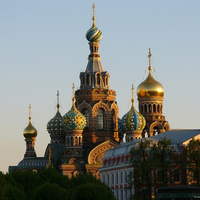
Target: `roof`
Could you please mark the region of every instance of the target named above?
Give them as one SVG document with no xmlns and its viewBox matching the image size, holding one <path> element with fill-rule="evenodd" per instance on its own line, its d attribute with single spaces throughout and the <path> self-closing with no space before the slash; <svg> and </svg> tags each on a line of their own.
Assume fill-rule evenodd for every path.
<svg viewBox="0 0 200 200">
<path fill-rule="evenodd" d="M 198 129 L 193 129 L 189 130 L 183 129 L 178 129 L 176 130 L 172 130 L 156 135 L 149 138 L 136 139 L 131 142 L 124 142 L 122 143 L 118 146 L 112 149 L 109 149 L 106 153 L 104 158 L 114 157 L 117 156 L 122 155 L 129 154 L 130 151 L 132 147 L 136 146 L 137 143 L 144 139 L 150 139 L 154 141 L 154 142 L 158 142 L 160 140 L 164 139 L 164 138 L 172 140 L 173 147 L 174 147 L 177 152 L 180 152 L 181 150 L 181 146 L 185 144 L 194 137 L 199 137 L 200 139 L 200 130 Z"/>
</svg>

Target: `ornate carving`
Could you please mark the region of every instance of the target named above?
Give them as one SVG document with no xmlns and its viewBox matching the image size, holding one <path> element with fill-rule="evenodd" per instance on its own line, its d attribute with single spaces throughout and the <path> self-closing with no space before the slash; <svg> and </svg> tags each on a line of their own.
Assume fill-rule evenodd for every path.
<svg viewBox="0 0 200 200">
<path fill-rule="evenodd" d="M 118 146 L 119 144 L 113 141 L 109 140 L 106 141 L 100 144 L 91 151 L 88 157 L 88 162 L 89 164 L 98 163 L 102 163 L 102 159 L 104 156 L 107 150 L 112 148 Z"/>
</svg>

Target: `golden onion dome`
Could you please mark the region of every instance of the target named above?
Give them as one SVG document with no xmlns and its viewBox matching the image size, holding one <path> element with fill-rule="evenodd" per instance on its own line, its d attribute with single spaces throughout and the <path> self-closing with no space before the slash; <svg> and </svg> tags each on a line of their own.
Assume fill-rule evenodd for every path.
<svg viewBox="0 0 200 200">
<path fill-rule="evenodd" d="M 28 126 L 24 129 L 23 134 L 26 139 L 33 138 L 35 138 L 37 135 L 37 131 L 33 126 L 31 122 L 31 118 L 29 116 L 29 122 Z"/>
<path fill-rule="evenodd" d="M 36 138 L 37 134 L 37 131 L 33 126 L 31 122 L 31 105 L 29 105 L 29 122 L 28 126 L 24 129 L 23 134 L 26 139 L 35 138 Z"/>
<path fill-rule="evenodd" d="M 163 97 L 164 95 L 164 89 L 162 85 L 162 84 L 155 80 L 153 76 L 152 75 L 151 69 L 152 71 L 151 64 L 151 52 L 149 48 L 149 56 L 148 54 L 149 60 L 149 74 L 145 81 L 144 81 L 138 86 L 137 91 L 137 96 L 140 97 Z"/>
</svg>

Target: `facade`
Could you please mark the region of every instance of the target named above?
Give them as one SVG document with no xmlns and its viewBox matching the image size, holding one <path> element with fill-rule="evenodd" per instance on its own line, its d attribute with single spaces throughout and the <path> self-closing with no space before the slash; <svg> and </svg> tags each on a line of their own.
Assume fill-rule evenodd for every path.
<svg viewBox="0 0 200 200">
<path fill-rule="evenodd" d="M 143 139 L 136 139 L 131 142 L 123 142 L 118 146 L 114 148 L 107 151 L 105 157 L 103 158 L 103 162 L 102 166 L 99 170 L 101 174 L 101 181 L 107 184 L 113 191 L 117 200 L 128 200 L 129 195 L 133 194 L 136 188 L 129 185 L 127 179 L 131 173 L 138 173 L 131 164 L 130 161 L 130 157 L 129 153 L 132 147 L 136 147 L 138 142 L 139 142 Z M 173 130 L 160 134 L 156 135 L 150 138 L 147 138 L 157 142 L 164 138 L 170 139 L 174 147 L 178 153 L 182 152 L 184 146 L 188 144 L 189 141 L 193 138 L 200 139 L 200 130 Z M 177 170 L 173 175 L 173 184 L 178 185 L 184 185 L 187 178 L 184 170 Z M 158 171 L 155 169 L 151 174 L 151 180 L 154 180 L 158 175 Z M 152 188 L 152 196 L 155 196 L 158 188 L 163 187 L 158 185 L 153 187 Z M 140 189 L 146 189 L 145 185 L 144 183 L 144 188 Z M 188 178 L 187 182 L 190 183 L 190 181 Z"/>
<path fill-rule="evenodd" d="M 54 166 L 61 173 L 70 177 L 80 172 L 85 173 L 90 171 L 98 178 L 100 178 L 100 173 L 98 169 L 102 164 L 102 160 L 108 150 L 118 146 L 125 133 L 127 142 L 144 137 L 146 132 L 150 136 L 161 133 L 170 128 L 168 123 L 162 114 L 163 108 L 163 102 L 164 90 L 161 84 L 154 79 L 151 73 L 151 51 L 149 54 L 149 75 L 145 81 L 139 85 L 137 92 L 139 104 L 139 109 L 140 113 L 135 109 L 133 96 L 132 99 L 132 105 L 130 111 L 123 116 L 122 120 L 118 118 L 119 111 L 116 100 L 116 94 L 115 90 L 111 89 L 109 85 L 110 77 L 109 73 L 103 69 L 99 52 L 100 41 L 102 38 L 102 32 L 95 26 L 94 5 L 93 6 L 93 22 L 92 27 L 86 32 L 86 38 L 89 42 L 90 53 L 88 57 L 88 63 L 85 71 L 80 73 L 80 88 L 75 91 L 73 86 L 72 108 L 63 116 L 61 115 L 59 109 L 60 104 L 59 99 L 59 93 L 57 93 L 57 113 L 47 124 L 47 130 L 51 139 L 47 147 L 43 157 L 37 157 L 34 146 L 36 140 L 37 132 L 31 123 L 31 116 L 29 116 L 30 120 L 28 127 L 24 131 L 24 135 L 27 147 L 24 157 L 17 166 L 9 166 L 9 173 L 17 169 L 24 170 L 29 168 L 35 171 L 39 171 L 50 165 Z M 132 93 L 133 95 L 133 86 Z"/>
</svg>

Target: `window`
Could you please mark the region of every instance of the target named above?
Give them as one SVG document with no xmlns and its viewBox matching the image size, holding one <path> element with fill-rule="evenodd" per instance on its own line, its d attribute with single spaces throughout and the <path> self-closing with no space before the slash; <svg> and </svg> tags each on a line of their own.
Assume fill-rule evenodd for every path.
<svg viewBox="0 0 200 200">
<path fill-rule="evenodd" d="M 114 174 L 112 174 L 112 185 L 114 185 Z"/>
<path fill-rule="evenodd" d="M 121 185 L 123 182 L 123 172 L 121 172 Z"/>
<path fill-rule="evenodd" d="M 175 169 L 173 172 L 173 181 L 176 182 L 180 182 L 180 170 L 179 169 Z"/>
<path fill-rule="evenodd" d="M 89 112 L 86 108 L 86 111 L 85 109 L 83 114 L 85 115 L 86 119 L 86 127 L 89 127 Z"/>
<path fill-rule="evenodd" d="M 108 186 L 109 184 L 109 173 L 107 177 L 108 181 L 107 179 Z"/>
<path fill-rule="evenodd" d="M 156 105 L 154 103 L 153 108 L 153 112 L 156 112 Z"/>
<path fill-rule="evenodd" d="M 149 113 L 153 112 L 152 111 L 152 108 L 150 104 L 149 105 Z"/>
<path fill-rule="evenodd" d="M 87 85 L 91 84 L 90 83 L 90 75 L 88 73 L 86 77 Z"/>
<path fill-rule="evenodd" d="M 103 129 L 103 111 L 104 110 L 100 109 L 98 111 L 98 129 Z"/>
<path fill-rule="evenodd" d="M 100 85 L 100 74 L 97 74 L 97 85 Z"/>
<path fill-rule="evenodd" d="M 116 184 L 118 184 L 118 173 L 116 173 Z"/>
<path fill-rule="evenodd" d="M 127 178 L 127 172 L 125 172 L 124 181 L 126 184 L 127 180 L 126 182 Z"/>
</svg>

